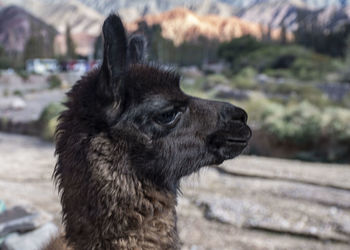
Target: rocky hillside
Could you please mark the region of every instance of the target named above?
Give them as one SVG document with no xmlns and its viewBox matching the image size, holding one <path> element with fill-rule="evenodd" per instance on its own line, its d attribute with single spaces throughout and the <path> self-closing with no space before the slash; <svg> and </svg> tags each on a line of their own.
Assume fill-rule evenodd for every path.
<svg viewBox="0 0 350 250">
<path fill-rule="evenodd" d="M 21 53 L 24 51 L 27 42 L 31 37 L 38 36 L 42 36 L 44 40 L 44 46 L 50 46 L 54 37 L 57 33 L 54 27 L 47 24 L 41 20 L 35 17 L 23 9 L 15 6 L 11 6 L 1 9 L 0 14 L 0 44 L 4 47 L 6 51 L 10 52 Z"/>
<path fill-rule="evenodd" d="M 287 0 L 283 1 L 279 0 L 223 0 L 226 2 L 230 4 L 234 5 L 238 7 L 247 7 L 262 3 L 264 4 L 268 4 L 281 2 L 285 3 L 292 4 L 302 5 L 307 8 L 321 8 L 328 7 L 334 5 L 339 6 L 343 6 L 348 4 L 348 0 Z"/>
<path fill-rule="evenodd" d="M 330 7 L 315 10 L 306 8 L 308 7 L 300 1 L 293 2 L 285 1 L 277 1 L 279 2 L 265 3 L 265 2 L 254 5 L 248 8 L 243 9 L 236 13 L 236 15 L 243 19 L 258 23 L 275 27 L 286 26 L 290 30 L 295 30 L 298 26 L 298 12 L 303 12 L 302 18 L 307 18 L 309 22 L 311 22 L 321 26 L 325 29 L 332 30 L 337 28 L 344 23 L 350 23 L 350 6 L 345 6 L 344 8 L 340 8 L 335 5 L 329 6 Z"/>
<path fill-rule="evenodd" d="M 179 7 L 184 7 L 198 14 L 204 15 L 213 14 L 224 17 L 228 17 L 234 15 L 249 21 L 277 27 L 284 25 L 290 30 L 295 30 L 297 27 L 296 19 L 298 10 L 308 11 L 310 21 L 322 24 L 329 29 L 337 28 L 341 24 L 345 22 L 350 22 L 349 8 L 350 1 L 344 0 L 289 0 L 285 1 L 275 0 L 221 0 L 217 1 L 211 0 L 185 0 L 163 1 L 159 3 L 155 0 L 118 1 L 100 0 L 102 1 L 88 0 L 79 0 L 79 1 L 105 15 L 117 10 L 126 21 L 133 21 L 140 17 L 151 14 L 157 14 Z"/>
<path fill-rule="evenodd" d="M 254 5 L 251 7 L 240 11 L 237 14 L 240 18 L 254 22 L 261 23 L 265 25 L 270 25 L 273 27 L 278 27 L 284 24 L 288 28 L 293 30 L 297 28 L 296 24 L 297 18 L 297 13 L 301 5 L 293 4 L 287 2 L 289 1 L 280 1 L 277 3 L 262 3 Z"/>
<path fill-rule="evenodd" d="M 276 0 L 221 0 L 217 1 L 213 0 L 174 0 L 170 1 L 144 0 L 136 0 L 132 1 L 124 0 L 117 1 L 105 0 L 61 0 L 0 0 L 0 9 L 2 4 L 16 4 L 26 9 L 53 25 L 60 31 L 64 28 L 67 22 L 73 24 L 73 32 L 81 33 L 82 31 L 95 34 L 98 29 L 102 16 L 105 16 L 114 11 L 118 11 L 125 21 L 130 22 L 149 14 L 158 14 L 179 7 L 183 7 L 201 15 L 213 14 L 224 17 L 235 15 L 250 21 L 256 22 L 275 27 L 280 26 L 282 23 L 290 29 L 295 29 L 296 11 L 299 9 L 306 10 L 310 10 L 310 14 L 315 22 L 326 23 L 327 26 L 334 27 L 344 21 L 350 22 L 347 8 L 349 1 L 345 0 L 288 0 L 284 1 Z"/>
<path fill-rule="evenodd" d="M 4 4 L 8 5 L 13 4 L 20 6 L 25 9 L 29 12 L 43 20 L 49 24 L 53 25 L 59 32 L 64 33 L 67 23 L 71 26 L 72 33 L 84 33 L 95 36 L 99 34 L 100 30 L 100 26 L 104 19 L 104 16 L 99 13 L 76 0 L 60 0 L 62 1 L 54 0 L 0 0 Z"/>
<path fill-rule="evenodd" d="M 234 5 L 230 5 L 224 0 L 219 1 L 209 0 L 176 0 L 168 1 L 146 0 L 139 0 L 129 1 L 125 0 L 117 1 L 103 0 L 99 1 L 91 0 L 78 0 L 81 2 L 107 16 L 111 11 L 118 11 L 123 18 L 128 21 L 132 21 L 145 15 L 150 14 L 156 14 L 173 9 L 179 7 L 184 7 L 194 11 L 200 14 L 217 14 L 221 16 L 229 16 L 233 14 L 235 9 Z"/>
<path fill-rule="evenodd" d="M 243 9 L 254 6 L 258 4 L 268 4 L 266 5 L 281 3 L 291 4 L 301 6 L 304 8 L 310 8 L 314 9 L 328 7 L 334 5 L 339 7 L 347 4 L 348 0 L 288 0 L 284 1 L 276 0 L 221 0 L 217 1 L 211 0 L 206 0 L 202 1 L 198 0 L 173 0 L 169 1 L 145 0 L 136 0 L 132 1 L 122 0 L 118 1 L 102 0 L 98 1 L 92 0 L 78 0 L 81 2 L 106 15 L 112 10 L 119 10 L 119 11 L 135 15 L 142 15 L 162 12 L 167 11 L 176 7 L 186 7 L 192 10 L 197 10 L 202 11 L 202 5 L 209 5 L 214 8 L 208 8 L 205 14 L 209 14 L 213 11 L 222 10 L 222 13 L 226 13 L 230 9 L 229 11 L 233 11 L 237 9 Z M 220 7 L 225 6 L 225 10 Z"/>
<path fill-rule="evenodd" d="M 173 40 L 178 44 L 185 40 L 192 40 L 202 36 L 217 39 L 222 41 L 248 34 L 260 38 L 267 33 L 267 26 L 273 27 L 272 38 L 279 38 L 280 28 L 283 24 L 290 31 L 297 29 L 298 11 L 303 10 L 309 22 L 314 22 L 329 30 L 335 29 L 344 23 L 350 22 L 350 6 L 339 8 L 341 4 L 345 5 L 347 1 L 333 0 L 291 0 L 287 1 L 265 0 L 250 0 L 246 1 L 236 0 L 222 0 L 218 1 L 210 0 L 188 0 L 160 1 L 152 0 L 148 1 L 142 0 L 129 1 L 125 0 L 117 1 L 104 0 L 98 1 L 90 0 L 0 0 L 0 7 L 15 4 L 23 8 L 35 16 L 56 28 L 60 34 L 55 41 L 56 52 L 65 53 L 65 39 L 64 34 L 67 24 L 70 24 L 73 38 L 76 42 L 78 53 L 85 55 L 92 54 L 95 39 L 100 33 L 101 25 L 106 15 L 117 10 L 126 22 L 130 23 L 130 30 L 138 29 L 136 23 L 143 19 L 149 24 L 161 24 L 164 37 Z M 12 47 L 19 47 L 23 48 L 23 44 L 19 46 L 20 40 L 12 43 Z M 314 8 L 323 6 L 329 7 L 321 9 Z M 10 37 L 3 37 L 7 41 Z"/>
<path fill-rule="evenodd" d="M 221 17 L 213 15 L 205 15 L 207 16 L 198 15 L 184 8 L 178 8 L 171 11 L 156 15 L 148 15 L 129 25 L 128 28 L 131 31 L 137 30 L 139 22 L 145 21 L 150 26 L 157 24 L 161 26 L 163 37 L 174 41 L 175 44 L 180 44 L 184 41 L 193 41 L 201 36 L 222 41 L 226 41 L 236 37 L 240 37 L 248 34 L 256 37 L 260 39 L 267 31 L 267 27 L 254 23 L 242 20 L 236 17 Z M 280 29 L 274 29 L 271 33 L 272 39 L 278 39 L 280 36 Z"/>
<path fill-rule="evenodd" d="M 77 0 L 64 0 L 60 1 L 56 0 L 0 0 L 0 3 L 8 5 L 9 4 L 16 4 L 17 6 L 21 6 L 33 15 L 40 18 L 47 23 L 55 27 L 60 34 L 55 39 L 55 49 L 56 53 L 62 54 L 66 52 L 65 43 L 65 31 L 68 23 L 71 27 L 72 37 L 77 46 L 76 51 L 82 55 L 88 55 L 92 53 L 95 39 L 100 33 L 101 28 L 104 18 L 105 17 L 93 9 L 88 7 Z"/>
</svg>

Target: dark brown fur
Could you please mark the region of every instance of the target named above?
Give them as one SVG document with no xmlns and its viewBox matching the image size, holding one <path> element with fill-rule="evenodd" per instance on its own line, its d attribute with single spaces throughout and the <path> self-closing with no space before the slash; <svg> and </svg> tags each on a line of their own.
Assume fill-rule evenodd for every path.
<svg viewBox="0 0 350 250">
<path fill-rule="evenodd" d="M 58 160 L 54 175 L 60 190 L 66 241 L 73 250 L 150 249 L 180 249 L 176 226 L 176 196 L 181 178 L 199 170 L 203 166 L 220 163 L 236 156 L 244 149 L 252 133 L 246 124 L 247 116 L 243 110 L 226 103 L 198 99 L 184 94 L 179 87 L 179 77 L 176 73 L 143 63 L 144 56 L 144 42 L 140 37 L 130 38 L 128 45 L 124 29 L 118 16 L 112 15 L 106 21 L 103 28 L 105 43 L 104 61 L 100 68 L 90 73 L 76 84 L 68 94 L 67 110 L 62 113 L 57 131 L 56 151 Z"/>
</svg>

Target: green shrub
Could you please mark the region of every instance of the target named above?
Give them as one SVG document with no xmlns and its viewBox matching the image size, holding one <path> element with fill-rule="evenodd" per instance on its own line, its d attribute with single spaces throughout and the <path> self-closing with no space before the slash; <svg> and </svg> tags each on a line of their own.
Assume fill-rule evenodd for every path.
<svg viewBox="0 0 350 250">
<path fill-rule="evenodd" d="M 210 83 L 215 85 L 220 84 L 227 84 L 229 81 L 224 75 L 220 74 L 212 74 L 207 77 L 207 79 Z"/>
<path fill-rule="evenodd" d="M 9 123 L 9 122 L 8 118 L 4 117 L 1 117 L 0 120 L 0 129 L 4 130 L 5 129 L 6 129 Z"/>
<path fill-rule="evenodd" d="M 265 45 L 258 41 L 253 37 L 251 36 L 242 36 L 244 37 L 236 38 L 228 42 L 225 42 L 220 45 L 218 49 L 218 55 L 225 60 L 233 65 L 234 65 L 236 61 L 243 57 L 247 54 L 251 52 L 259 49 L 263 47 Z"/>
<path fill-rule="evenodd" d="M 245 90 L 247 89 L 251 90 L 252 89 L 256 89 L 258 88 L 258 84 L 256 80 L 257 73 L 255 69 L 251 67 L 247 67 L 243 69 L 232 79 L 232 85 L 236 88 Z"/>
<path fill-rule="evenodd" d="M 297 158 L 305 160 L 313 160 L 339 162 L 349 161 L 348 156 L 350 153 L 350 110 L 337 107 L 328 107 L 323 109 L 311 104 L 308 102 L 303 102 L 296 104 L 292 104 L 285 106 L 271 102 L 259 103 L 265 108 L 257 107 L 262 114 L 258 117 L 260 126 L 271 137 L 282 145 L 289 147 L 290 146 L 295 149 L 300 149 L 296 156 Z"/>
<path fill-rule="evenodd" d="M 289 101 L 294 100 L 297 102 L 303 101 L 307 101 L 315 105 L 320 107 L 324 107 L 330 105 L 330 101 L 328 98 L 321 90 L 314 86 L 309 84 L 300 84 L 287 82 L 287 83 L 280 84 L 272 83 L 268 83 L 264 84 L 262 88 L 265 93 L 276 95 L 283 95 L 289 97 L 293 97 L 293 99 L 288 98 Z"/>
<path fill-rule="evenodd" d="M 277 103 L 269 101 L 268 99 L 260 97 L 254 97 L 249 100 L 239 104 L 245 109 L 249 116 L 249 123 L 251 124 L 255 124 L 259 127 L 262 123 L 266 118 L 266 117 L 276 113 L 283 112 L 284 110 L 283 106 Z"/>
<path fill-rule="evenodd" d="M 335 69 L 332 65 L 332 60 L 329 58 L 325 56 L 314 53 L 310 53 L 306 56 L 302 57 L 298 57 L 291 67 L 291 70 L 295 76 L 302 80 L 310 80 L 321 79 L 326 76 L 324 74 Z"/>
<path fill-rule="evenodd" d="M 5 57 L 0 57 L 0 69 L 7 69 L 11 67 L 11 62 L 9 58 Z"/>
<path fill-rule="evenodd" d="M 297 84 L 289 83 L 278 84 L 274 83 L 266 83 L 265 85 L 264 83 L 263 90 L 266 92 L 270 94 L 279 94 L 286 95 L 297 94 L 299 89 L 299 87 Z"/>
<path fill-rule="evenodd" d="M 27 71 L 23 70 L 16 70 L 17 75 L 24 81 L 27 81 L 28 80 L 30 75 L 29 75 Z"/>
<path fill-rule="evenodd" d="M 318 107 L 325 107 L 331 105 L 331 103 L 329 99 L 326 94 L 324 94 L 321 90 L 314 86 L 310 85 L 302 85 L 298 91 L 298 94 L 299 100 L 305 100 L 309 102 Z"/>
<path fill-rule="evenodd" d="M 23 97 L 23 95 L 22 91 L 17 89 L 18 90 L 14 90 L 13 95 Z"/>
<path fill-rule="evenodd" d="M 5 49 L 0 45 L 0 69 L 6 69 L 10 68 L 12 64 L 10 58 L 6 53 Z"/>
<path fill-rule="evenodd" d="M 350 92 L 344 96 L 342 100 L 342 105 L 345 107 L 350 108 Z"/>
<path fill-rule="evenodd" d="M 61 78 L 57 75 L 52 75 L 48 77 L 47 80 L 50 89 L 61 88 L 62 86 L 62 82 Z"/>
<path fill-rule="evenodd" d="M 3 90 L 3 96 L 7 97 L 7 95 L 8 97 L 10 93 L 8 89 L 7 88 Z"/>
<path fill-rule="evenodd" d="M 285 78 L 289 79 L 294 77 L 293 73 L 288 69 L 267 69 L 263 72 L 267 75 L 271 77 L 278 78 Z"/>
<path fill-rule="evenodd" d="M 322 118 L 322 126 L 323 134 L 327 135 L 327 137 L 333 138 L 337 140 L 345 142 L 349 141 L 350 142 L 350 110 L 336 107 L 329 107 L 324 110 Z"/>
<path fill-rule="evenodd" d="M 314 143 L 318 138 L 319 134 L 321 130 L 321 118 L 319 110 L 308 102 L 303 102 L 299 104 L 287 107 L 285 110 L 278 108 L 279 109 L 274 108 L 272 112 L 271 111 L 265 115 L 265 119 L 263 122 L 263 127 L 270 133 L 277 137 L 281 141 L 285 141 L 299 145 L 306 145 Z"/>
<path fill-rule="evenodd" d="M 219 55 L 232 65 L 232 72 L 236 73 L 246 67 L 251 67 L 258 71 L 274 77 L 295 78 L 308 81 L 315 80 L 324 79 L 328 73 L 339 69 L 339 60 L 330 58 L 330 57 L 318 54 L 309 49 L 296 45 L 288 45 L 266 44 L 249 39 L 235 39 L 228 43 L 224 43 L 219 50 Z"/>
<path fill-rule="evenodd" d="M 65 108 L 62 104 L 58 103 L 51 103 L 45 108 L 44 109 L 41 114 L 39 120 L 39 125 L 41 129 L 41 131 L 40 135 L 43 139 L 52 141 L 54 138 L 55 131 L 57 124 L 57 119 L 59 115 Z"/>
</svg>

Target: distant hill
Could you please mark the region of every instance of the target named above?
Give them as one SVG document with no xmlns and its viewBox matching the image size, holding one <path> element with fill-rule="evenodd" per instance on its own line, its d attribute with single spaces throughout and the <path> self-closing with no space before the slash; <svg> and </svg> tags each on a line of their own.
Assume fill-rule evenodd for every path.
<svg viewBox="0 0 350 250">
<path fill-rule="evenodd" d="M 246 35 L 251 35 L 260 39 L 268 32 L 266 25 L 265 27 L 256 23 L 242 20 L 236 17 L 221 17 L 213 15 L 198 15 L 188 9 L 182 8 L 176 8 L 176 9 L 156 15 L 148 15 L 128 25 L 128 29 L 132 31 L 138 29 L 138 22 L 146 22 L 148 26 L 156 25 L 157 24 L 161 26 L 163 37 L 172 40 L 177 45 L 185 41 L 194 41 L 202 36 L 221 41 L 227 41 L 233 38 L 240 37 Z M 273 29 L 271 32 L 272 39 L 280 39 L 281 29 Z M 289 38 L 291 38 L 291 34 L 289 34 Z"/>
<path fill-rule="evenodd" d="M 95 39 L 100 33 L 102 24 L 105 17 L 93 9 L 76 0 L 0 0 L 0 3 L 7 4 L 15 4 L 22 7 L 35 16 L 39 17 L 48 24 L 50 24 L 55 27 L 60 34 L 55 38 L 55 51 L 60 54 L 64 54 L 66 50 L 65 43 L 65 31 L 68 23 L 71 27 L 72 38 L 77 46 L 76 52 L 82 55 L 88 55 L 94 52 L 93 50 Z"/>
<path fill-rule="evenodd" d="M 277 3 L 261 3 L 253 5 L 249 8 L 243 9 L 236 15 L 243 19 L 258 23 L 261 23 L 265 25 L 270 25 L 273 27 L 279 27 L 283 24 L 289 29 L 294 30 L 298 27 L 296 23 L 297 19 L 297 12 L 300 8 L 300 5 L 294 4 L 287 1 L 280 1 Z"/>
<path fill-rule="evenodd" d="M 108 0 L 78 0 L 81 2 L 93 8 L 106 16 L 112 11 L 118 10 L 124 17 L 130 20 L 148 14 L 158 13 L 170 10 L 177 7 L 185 7 L 196 12 L 198 11 L 202 14 L 219 14 L 218 12 L 225 14 L 229 12 L 233 13 L 237 10 L 241 10 L 259 4 L 272 4 L 285 3 L 300 6 L 298 7 L 314 9 L 332 6 L 344 6 L 350 3 L 349 1 L 345 0 L 270 0 L 197 0 L 165 0 L 161 1 L 155 0 L 135 0 L 131 1 L 125 0 L 114 1 Z M 203 6 L 210 6 L 211 8 L 205 9 L 206 13 L 200 12 L 203 11 Z M 129 15 L 123 15 L 124 13 Z"/>
<path fill-rule="evenodd" d="M 59 32 L 64 33 L 67 24 L 70 24 L 72 33 L 84 33 L 95 36 L 99 35 L 101 24 L 105 17 L 93 9 L 88 7 L 77 0 L 0 0 L 4 4 L 8 4 L 20 6 L 25 9 L 29 12 L 43 20 L 49 24 L 53 25 Z"/>
<path fill-rule="evenodd" d="M 168 11 L 177 7 L 184 7 L 196 12 L 200 14 L 214 14 L 222 16 L 231 16 L 235 11 L 235 7 L 224 2 L 224 0 L 220 1 L 210 0 L 167 0 L 163 1 L 153 0 L 132 0 L 134 1 L 122 0 L 118 1 L 102 0 L 97 1 L 95 0 L 78 0 L 81 2 L 107 16 L 111 11 L 117 11 L 122 16 L 124 20 L 128 21 L 132 21 L 143 16 L 151 14 L 158 14 L 163 12 Z"/>
<path fill-rule="evenodd" d="M 215 15 L 223 17 L 237 16 L 241 18 L 252 22 L 279 27 L 283 24 L 290 30 L 295 30 L 297 26 L 296 19 L 298 10 L 308 11 L 309 18 L 310 22 L 321 23 L 328 29 L 332 29 L 345 22 L 350 22 L 349 8 L 350 0 L 288 0 L 284 1 L 278 0 L 173 0 L 135 0 L 131 1 L 127 0 L 119 0 L 117 1 L 104 0 L 0 0 L 0 9 L 2 4 L 15 4 L 24 8 L 30 12 L 56 27 L 58 31 L 63 32 L 67 23 L 71 24 L 73 33 L 86 33 L 92 36 L 96 36 L 99 32 L 101 23 L 106 15 L 117 10 L 126 22 L 131 22 L 141 17 L 152 14 L 158 14 L 179 7 L 184 7 L 200 15 Z M 340 9 L 339 6 L 345 6 Z"/>
<path fill-rule="evenodd" d="M 349 4 L 350 4 L 350 2 L 346 0 L 220 0 L 222 1 L 229 4 L 240 8 L 244 8 L 252 6 L 257 4 L 286 3 L 290 4 L 299 5 L 300 7 L 309 8 L 314 8 L 312 9 L 328 7 L 334 5 L 339 6 L 343 6 Z"/>
<path fill-rule="evenodd" d="M 273 27 L 280 27 L 283 25 L 290 30 L 295 30 L 298 26 L 298 12 L 304 13 L 300 18 L 306 18 L 309 23 L 313 23 L 320 26 L 325 30 L 333 30 L 337 28 L 342 24 L 350 22 L 350 6 L 347 6 L 340 8 L 334 5 L 329 7 L 315 10 L 305 8 L 305 5 L 299 2 L 290 3 L 287 1 L 280 1 L 276 3 L 261 3 L 242 10 L 236 13 L 240 18 L 254 22 L 259 23 Z"/>
<path fill-rule="evenodd" d="M 34 16 L 25 10 L 19 7 L 15 6 L 11 6 L 0 9 L 0 44 L 6 51 L 14 53 L 21 53 L 24 51 L 26 44 L 30 38 L 35 36 L 39 36 L 43 38 L 43 44 L 49 48 L 52 44 L 52 42 L 57 33 L 56 29 L 38 18 Z"/>
<path fill-rule="evenodd" d="M 350 22 L 350 18 L 348 12 L 350 0 L 279 0 L 170 0 L 166 1 L 150 0 L 136 0 L 132 1 L 124 0 L 117 1 L 103 0 L 78 0 L 106 16 L 112 11 L 118 11 L 125 21 L 129 22 L 150 14 L 158 14 L 179 7 L 184 7 L 198 14 L 203 15 L 213 14 L 224 17 L 237 16 L 246 20 L 274 27 L 278 27 L 283 24 L 290 30 L 295 30 L 297 27 L 296 19 L 298 10 L 308 11 L 310 22 L 321 23 L 328 29 L 332 29 L 345 22 Z"/>
<path fill-rule="evenodd" d="M 163 29 L 163 35 L 167 38 L 174 40 L 177 44 L 185 40 L 191 40 L 201 36 L 222 40 L 226 40 L 246 34 L 250 34 L 259 38 L 263 37 L 269 25 L 273 29 L 272 37 L 278 38 L 282 24 L 290 31 L 294 31 L 297 27 L 297 14 L 301 9 L 309 22 L 322 25 L 325 30 L 332 30 L 344 23 L 350 23 L 350 8 L 345 0 L 289 0 L 285 1 L 269 0 L 174 0 L 155 0 L 122 0 L 116 1 L 104 0 L 0 0 L 0 9 L 12 4 L 16 4 L 48 24 L 52 25 L 60 34 L 55 41 L 56 47 L 61 54 L 65 52 L 64 32 L 68 23 L 71 27 L 72 35 L 77 45 L 77 52 L 83 55 L 92 54 L 95 38 L 100 34 L 101 26 L 106 15 L 117 10 L 133 30 L 136 26 L 136 21 L 145 20 L 151 24 L 160 24 Z M 19 47 L 20 42 L 14 41 L 12 47 Z M 315 9 L 315 7 L 326 7 L 327 8 Z M 346 7 L 339 8 L 342 5 Z"/>
</svg>

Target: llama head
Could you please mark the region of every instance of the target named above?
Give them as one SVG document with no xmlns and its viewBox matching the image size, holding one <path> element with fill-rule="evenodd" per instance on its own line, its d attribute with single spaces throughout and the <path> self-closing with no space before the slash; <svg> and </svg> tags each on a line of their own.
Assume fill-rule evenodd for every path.
<svg viewBox="0 0 350 250">
<path fill-rule="evenodd" d="M 233 158 L 241 153 L 246 146 L 252 132 L 247 125 L 247 115 L 245 111 L 228 103 L 205 100 L 189 96 L 182 92 L 179 85 L 180 78 L 175 72 L 144 62 L 145 48 L 145 40 L 140 36 L 133 36 L 128 39 L 120 18 L 115 15 L 110 15 L 103 25 L 104 47 L 104 58 L 97 81 L 96 99 L 100 101 L 96 105 L 101 108 L 97 111 L 101 120 L 95 121 L 107 125 L 100 127 L 116 142 L 125 141 L 130 168 L 135 172 L 139 179 L 145 179 L 163 188 L 175 190 L 181 177 L 189 175 L 204 166 L 221 163 L 225 160 Z"/>
</svg>

